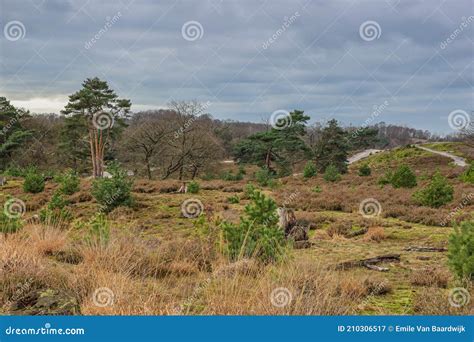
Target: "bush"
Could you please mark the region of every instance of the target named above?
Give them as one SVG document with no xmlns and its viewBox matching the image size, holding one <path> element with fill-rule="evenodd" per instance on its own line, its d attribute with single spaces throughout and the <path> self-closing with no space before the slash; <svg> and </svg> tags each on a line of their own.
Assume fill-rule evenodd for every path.
<svg viewBox="0 0 474 342">
<path fill-rule="evenodd" d="M 69 171 L 55 178 L 58 182 L 60 184 L 60 188 L 59 188 L 62 193 L 67 195 L 71 195 L 79 191 L 80 189 L 80 180 L 76 173 L 72 171 Z"/>
<path fill-rule="evenodd" d="M 390 181 L 393 187 L 398 188 L 412 188 L 416 186 L 417 184 L 416 176 L 409 166 L 405 165 L 401 165 L 396 171 L 391 178 Z"/>
<path fill-rule="evenodd" d="M 227 253 L 232 260 L 248 257 L 256 257 L 266 263 L 279 260 L 284 253 L 284 249 L 286 241 L 283 230 L 278 227 L 277 205 L 273 199 L 267 197 L 259 191 L 255 190 L 251 196 L 252 202 L 245 207 L 245 216 L 240 216 L 240 222 L 238 225 L 228 222 L 223 222 L 221 225 Z"/>
<path fill-rule="evenodd" d="M 384 185 L 391 184 L 392 179 L 393 175 L 394 174 L 390 171 L 387 171 L 384 176 L 380 177 L 378 181 L 378 184 L 383 186 Z"/>
<path fill-rule="evenodd" d="M 241 165 L 240 164 L 237 174 L 234 175 L 232 171 L 225 171 L 221 178 L 224 180 L 229 181 L 238 181 L 243 179 L 246 172 L 243 166 Z"/>
<path fill-rule="evenodd" d="M 232 196 L 231 196 L 227 198 L 227 202 L 232 204 L 236 204 L 240 203 L 240 198 L 236 195 Z"/>
<path fill-rule="evenodd" d="M 413 198 L 419 203 L 423 205 L 428 206 L 435 208 L 438 208 L 443 205 L 452 201 L 454 191 L 452 186 L 448 182 L 446 178 L 441 175 L 439 171 L 436 172 L 428 186 L 414 193 Z"/>
<path fill-rule="evenodd" d="M 15 166 L 10 166 L 5 170 L 4 174 L 8 176 L 15 177 L 25 177 L 27 172 L 25 169 Z"/>
<path fill-rule="evenodd" d="M 474 221 L 465 221 L 454 227 L 454 232 L 450 235 L 448 250 L 448 255 L 449 265 L 459 279 L 465 279 L 474 280 Z"/>
<path fill-rule="evenodd" d="M 10 234 L 14 233 L 20 230 L 23 226 L 23 224 L 19 217 L 11 217 L 6 214 L 5 210 L 1 210 L 0 213 L 0 233 L 4 234 L 6 237 L 9 233 Z"/>
<path fill-rule="evenodd" d="M 371 169 L 369 165 L 367 164 L 363 164 L 359 169 L 358 175 L 361 176 L 370 176 L 371 174 Z"/>
<path fill-rule="evenodd" d="M 469 183 L 474 184 L 474 162 L 471 162 L 471 163 L 468 169 L 460 176 L 461 180 L 467 183 Z"/>
<path fill-rule="evenodd" d="M 314 186 L 311 190 L 311 191 L 316 193 L 320 193 L 322 192 L 322 188 L 318 185 Z"/>
<path fill-rule="evenodd" d="M 40 222 L 53 226 L 60 227 L 66 223 L 70 222 L 73 218 L 71 212 L 65 207 L 68 205 L 68 201 L 64 199 L 64 198 L 61 192 L 55 192 L 51 198 L 46 208 L 42 209 L 39 213 Z"/>
<path fill-rule="evenodd" d="M 304 179 L 305 178 L 310 178 L 316 176 L 317 172 L 316 167 L 313 162 L 309 161 L 308 161 L 305 166 L 303 172 Z"/>
<path fill-rule="evenodd" d="M 95 179 L 92 185 L 92 195 L 101 206 L 101 210 L 107 213 L 119 206 L 132 206 L 132 199 L 131 192 L 133 181 L 127 177 L 126 172 L 117 165 L 113 164 L 107 170 L 112 174 L 112 178 L 103 178 Z"/>
<path fill-rule="evenodd" d="M 250 199 L 253 195 L 256 189 L 254 185 L 250 183 L 248 184 L 246 184 L 244 188 L 244 194 L 243 199 Z"/>
<path fill-rule="evenodd" d="M 199 192 L 200 188 L 200 187 L 199 183 L 195 181 L 191 181 L 187 186 L 187 192 L 190 193 L 195 194 Z"/>
<path fill-rule="evenodd" d="M 326 169 L 323 177 L 324 177 L 325 180 L 329 182 L 335 182 L 340 180 L 341 178 L 341 176 L 337 168 L 337 167 L 332 164 L 330 164 Z"/>
<path fill-rule="evenodd" d="M 27 172 L 23 185 L 23 189 L 25 192 L 34 193 L 39 193 L 43 191 L 45 187 L 45 183 L 44 179 L 42 175 L 36 172 L 36 170 L 32 169 Z"/>
<path fill-rule="evenodd" d="M 255 172 L 255 178 L 257 182 L 260 186 L 268 186 L 272 184 L 273 182 L 273 173 L 269 170 L 267 168 L 263 168 Z"/>
</svg>

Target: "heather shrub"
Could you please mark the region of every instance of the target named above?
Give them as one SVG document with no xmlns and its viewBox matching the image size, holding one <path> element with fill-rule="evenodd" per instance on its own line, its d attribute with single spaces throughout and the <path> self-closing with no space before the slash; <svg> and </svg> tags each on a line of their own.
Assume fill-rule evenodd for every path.
<svg viewBox="0 0 474 342">
<path fill-rule="evenodd" d="M 449 239 L 448 254 L 449 265 L 459 279 L 465 279 L 474 280 L 474 221 L 465 221 L 458 225 L 455 225 L 454 230 Z"/>
<path fill-rule="evenodd" d="M 426 206 L 429 206 L 434 208 L 438 208 L 443 205 L 452 201 L 454 191 L 452 186 L 448 182 L 446 178 L 442 176 L 439 172 L 436 172 L 428 186 L 418 191 L 413 194 L 414 199 L 419 203 Z"/>
<path fill-rule="evenodd" d="M 271 171 L 266 168 L 263 168 L 255 172 L 255 178 L 257 182 L 260 186 L 267 186 L 272 185 L 273 181 L 273 175 Z"/>
</svg>

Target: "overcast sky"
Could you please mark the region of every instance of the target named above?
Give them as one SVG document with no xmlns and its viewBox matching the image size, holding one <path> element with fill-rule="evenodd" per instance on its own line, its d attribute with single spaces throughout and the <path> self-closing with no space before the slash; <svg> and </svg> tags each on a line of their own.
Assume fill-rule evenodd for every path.
<svg viewBox="0 0 474 342">
<path fill-rule="evenodd" d="M 59 112 L 67 101 L 67 96 L 78 89 L 85 78 L 97 76 L 107 81 L 120 97 L 132 99 L 132 111 L 165 107 L 170 100 L 196 99 L 210 104 L 208 110 L 215 118 L 261 122 L 277 110 L 301 109 L 311 116 L 311 122 L 335 118 L 346 124 L 359 125 L 370 120 L 401 124 L 442 133 L 454 132 L 448 123 L 448 114 L 456 109 L 471 113 L 474 107 L 474 4 L 473 0 L 439 1 L 435 0 L 319 1 L 297 0 L 238 0 L 165 1 L 139 0 L 103 1 L 93 0 L 66 1 L 54 0 L 0 0 L 0 95 L 9 98 L 16 105 L 38 112 Z"/>
</svg>

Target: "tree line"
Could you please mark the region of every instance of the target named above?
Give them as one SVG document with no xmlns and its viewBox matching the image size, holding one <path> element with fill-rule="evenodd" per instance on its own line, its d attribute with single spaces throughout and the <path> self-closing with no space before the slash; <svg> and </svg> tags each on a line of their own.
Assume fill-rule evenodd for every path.
<svg viewBox="0 0 474 342">
<path fill-rule="evenodd" d="M 410 143 L 416 138 L 421 140 L 438 139 L 428 132 L 381 123 L 368 127 L 342 127 L 335 119 L 325 123 L 308 124 L 310 117 L 299 109 L 288 113 L 291 124 L 281 129 L 266 123 L 252 123 L 216 120 L 208 113 L 209 105 L 194 101 L 173 101 L 164 109 L 145 111 L 131 114 L 131 100 L 119 98 L 106 82 L 97 78 L 91 78 L 84 81 L 80 90 L 70 95 L 68 103 L 60 114 L 35 115 L 23 109 L 16 108 L 4 97 L 0 97 L 0 170 L 33 166 L 46 170 L 71 168 L 79 173 L 101 177 L 108 162 L 118 161 L 136 174 L 149 178 L 166 178 L 191 179 L 216 170 L 216 165 L 224 159 L 233 159 L 241 163 L 257 164 L 269 172 L 283 175 L 290 174 L 300 162 L 311 160 L 319 171 L 323 171 L 330 165 L 343 174 L 347 168 L 347 157 L 350 152 L 370 148 L 381 148 Z"/>
</svg>

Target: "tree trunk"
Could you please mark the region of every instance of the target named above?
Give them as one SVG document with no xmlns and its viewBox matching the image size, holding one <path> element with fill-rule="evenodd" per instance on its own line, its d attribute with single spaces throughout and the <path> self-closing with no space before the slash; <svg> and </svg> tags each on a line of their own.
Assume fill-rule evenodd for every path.
<svg viewBox="0 0 474 342">
<path fill-rule="evenodd" d="M 145 161 L 147 170 L 148 179 L 150 180 L 152 179 L 151 170 L 150 162 L 148 157 L 145 157 Z"/>
</svg>

